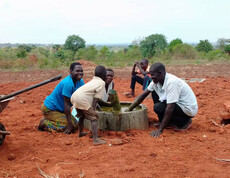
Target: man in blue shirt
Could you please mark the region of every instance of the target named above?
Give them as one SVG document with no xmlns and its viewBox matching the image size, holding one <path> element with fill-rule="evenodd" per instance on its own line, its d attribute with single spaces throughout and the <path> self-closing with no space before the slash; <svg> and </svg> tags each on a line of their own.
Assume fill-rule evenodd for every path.
<svg viewBox="0 0 230 178">
<path fill-rule="evenodd" d="M 78 127 L 78 125 L 76 119 L 72 116 L 71 111 L 71 107 L 72 105 L 70 101 L 71 96 L 77 89 L 83 85 L 84 85 L 84 82 L 82 78 L 83 76 L 83 69 L 80 63 L 76 62 L 70 65 L 69 75 L 62 80 L 55 88 L 52 93 L 48 96 L 46 98 L 44 102 L 41 107 L 42 112 L 44 116 L 44 117 L 40 122 L 38 129 L 42 131 L 46 130 L 49 131 L 54 130 L 59 132 L 63 132 L 67 134 L 69 134 L 76 131 Z"/>
</svg>

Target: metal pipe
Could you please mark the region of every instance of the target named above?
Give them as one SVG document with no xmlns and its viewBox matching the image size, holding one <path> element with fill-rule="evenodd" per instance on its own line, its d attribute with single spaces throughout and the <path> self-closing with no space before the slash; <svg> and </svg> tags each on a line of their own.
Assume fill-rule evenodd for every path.
<svg viewBox="0 0 230 178">
<path fill-rule="evenodd" d="M 20 94 L 24 92 L 28 91 L 41 86 L 46 84 L 52 82 L 59 80 L 62 78 L 62 75 L 58 75 L 60 76 L 57 76 L 42 82 L 29 87 L 18 91 L 2 97 L 1 96 L 0 101 L 7 99 Z"/>
</svg>

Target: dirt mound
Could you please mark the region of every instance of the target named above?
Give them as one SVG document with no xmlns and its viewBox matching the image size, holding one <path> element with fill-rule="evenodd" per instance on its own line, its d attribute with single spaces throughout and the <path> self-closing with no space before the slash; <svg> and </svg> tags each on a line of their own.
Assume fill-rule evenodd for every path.
<svg viewBox="0 0 230 178">
<path fill-rule="evenodd" d="M 83 67 L 83 69 L 91 68 L 95 68 L 97 65 L 91 61 L 81 60 L 77 60 L 79 61 L 75 61 L 81 63 L 81 64 Z"/>
</svg>

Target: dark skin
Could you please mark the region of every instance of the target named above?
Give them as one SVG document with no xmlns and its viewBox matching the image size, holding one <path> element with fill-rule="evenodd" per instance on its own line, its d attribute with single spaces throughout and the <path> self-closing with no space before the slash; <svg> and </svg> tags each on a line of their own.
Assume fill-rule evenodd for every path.
<svg viewBox="0 0 230 178">
<path fill-rule="evenodd" d="M 139 73 L 135 71 L 136 67 L 140 70 L 141 73 L 144 77 L 147 73 L 148 75 L 148 71 L 146 71 L 146 70 L 148 66 L 148 65 L 147 61 L 142 59 L 140 62 L 135 62 L 135 65 L 134 63 L 132 70 L 132 74 L 131 72 L 132 76 L 133 76 Z M 133 89 L 130 93 L 133 97 L 135 94 Z"/>
<path fill-rule="evenodd" d="M 64 97 L 64 108 L 65 106 L 64 112 L 66 116 L 68 124 L 68 125 L 64 131 L 65 135 L 66 134 L 74 133 L 75 132 L 73 122 L 72 124 L 71 115 L 71 105 L 70 98 L 69 98 L 65 96 Z M 83 76 L 83 69 L 81 65 L 76 65 L 74 69 L 71 71 L 70 69 L 70 74 L 75 86 L 76 86 L 76 82 L 81 80 L 81 79 Z"/>
<path fill-rule="evenodd" d="M 93 120 L 95 121 L 91 121 L 92 132 L 93 136 L 93 144 L 96 145 L 104 144 L 106 143 L 105 141 L 98 138 L 98 134 L 97 130 L 98 132 L 97 124 L 97 120 Z M 84 117 L 82 117 L 81 119 L 80 117 L 79 126 L 80 130 L 79 132 L 79 136 L 84 136 L 87 134 L 83 132 L 84 124 Z M 95 111 L 99 100 L 98 98 L 94 98 L 93 101 L 92 107 Z M 100 78 L 104 81 L 106 80 L 106 74 L 105 76 L 101 76 Z M 95 116 L 98 117 L 97 113 Z"/>
<path fill-rule="evenodd" d="M 107 71 L 106 79 L 105 84 L 106 93 L 108 91 L 108 87 L 109 85 L 113 80 L 114 76 L 114 72 L 110 71 Z M 112 88 L 113 90 L 114 88 L 114 84 Z"/>
<path fill-rule="evenodd" d="M 110 71 L 107 70 L 106 78 L 105 83 L 105 89 L 107 93 L 108 91 L 109 84 L 113 81 L 114 76 L 114 72 Z M 101 107 L 99 106 L 112 106 L 110 102 L 106 102 L 100 99 L 99 98 L 98 104 L 100 105 L 97 105 L 98 110 L 101 110 Z M 112 89 L 114 89 L 114 85 L 113 83 Z"/>
<path fill-rule="evenodd" d="M 142 75 L 143 73 L 144 77 L 147 73 L 148 75 L 148 72 L 146 70 L 148 66 L 148 62 L 147 64 L 145 60 L 141 60 L 140 62 L 135 62 L 135 63 L 132 70 L 132 75 L 136 75 L 137 73 L 135 70 L 135 69 L 137 66 L 140 71 Z"/>
<path fill-rule="evenodd" d="M 174 104 L 176 103 L 169 103 L 171 104 L 167 104 L 164 116 L 162 121 L 158 129 L 151 132 L 150 135 L 153 137 L 159 137 L 163 131 L 167 126 L 169 122 L 172 115 L 174 108 Z M 159 83 L 163 86 L 165 78 L 165 71 L 157 71 L 157 70 L 153 68 L 152 70 L 151 68 L 149 73 L 150 73 L 152 81 L 155 83 Z M 130 106 L 127 110 L 127 111 L 131 111 L 143 101 L 151 92 L 147 88 L 142 94 L 138 96 L 135 100 Z"/>
</svg>

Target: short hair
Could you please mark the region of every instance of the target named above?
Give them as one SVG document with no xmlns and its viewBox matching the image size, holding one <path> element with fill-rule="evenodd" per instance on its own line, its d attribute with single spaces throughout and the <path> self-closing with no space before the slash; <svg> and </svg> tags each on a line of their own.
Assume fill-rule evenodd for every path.
<svg viewBox="0 0 230 178">
<path fill-rule="evenodd" d="M 150 71 L 155 70 L 153 71 L 160 72 L 161 71 L 166 72 L 165 66 L 163 64 L 158 62 L 159 63 L 155 63 L 150 67 Z"/>
<path fill-rule="evenodd" d="M 97 67 L 96 65 L 95 72 L 95 76 L 102 78 L 106 77 L 106 68 L 104 66 L 100 65 L 99 65 Z"/>
<path fill-rule="evenodd" d="M 114 73 L 113 69 L 109 68 L 106 68 L 106 70 Z"/>
<path fill-rule="evenodd" d="M 70 65 L 70 70 L 73 71 L 76 65 L 82 65 L 78 62 L 75 62 Z"/>
<path fill-rule="evenodd" d="M 148 65 L 149 62 L 148 59 L 144 58 L 140 61 L 143 61 Z"/>
</svg>

